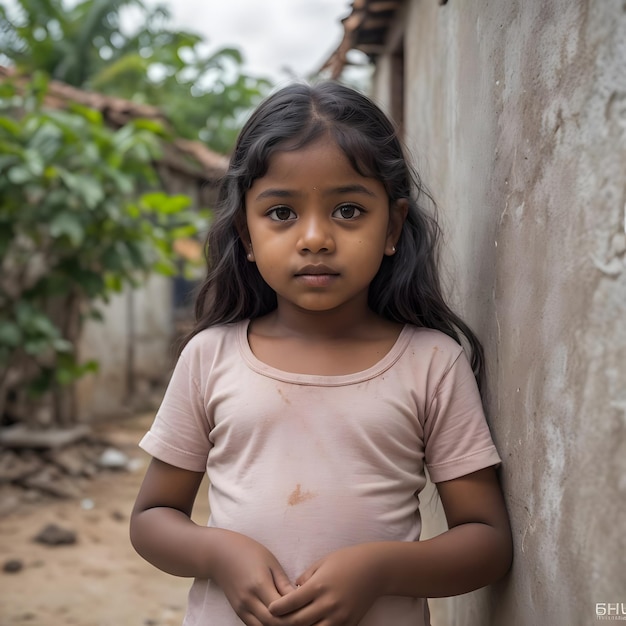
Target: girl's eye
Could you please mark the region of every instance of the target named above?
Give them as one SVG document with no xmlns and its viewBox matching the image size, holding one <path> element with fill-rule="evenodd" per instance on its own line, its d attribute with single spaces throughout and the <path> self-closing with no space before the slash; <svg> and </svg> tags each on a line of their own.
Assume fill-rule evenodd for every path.
<svg viewBox="0 0 626 626">
<path fill-rule="evenodd" d="M 297 218 L 295 214 L 292 210 L 287 207 L 283 206 L 279 206 L 272 209 L 268 212 L 268 216 L 275 221 L 286 221 Z"/>
<path fill-rule="evenodd" d="M 342 219 L 354 219 L 360 216 L 363 211 L 354 205 L 342 205 L 333 211 L 333 216 Z"/>
</svg>

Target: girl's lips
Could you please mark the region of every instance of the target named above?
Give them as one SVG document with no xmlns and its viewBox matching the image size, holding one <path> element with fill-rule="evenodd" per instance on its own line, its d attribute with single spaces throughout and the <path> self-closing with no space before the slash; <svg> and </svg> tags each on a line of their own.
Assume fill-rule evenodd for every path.
<svg viewBox="0 0 626 626">
<path fill-rule="evenodd" d="M 310 287 L 325 287 L 329 286 L 332 282 L 338 278 L 339 274 L 299 274 L 295 276 L 299 282 L 303 283 Z"/>
<path fill-rule="evenodd" d="M 300 281 L 311 287 L 326 287 L 338 277 L 339 273 L 334 269 L 324 265 L 309 265 L 302 268 L 296 272 L 295 277 Z"/>
<path fill-rule="evenodd" d="M 339 274 L 337 271 L 330 267 L 325 265 L 320 264 L 318 265 L 309 265 L 305 266 L 296 272 L 295 276 L 309 276 L 326 275 L 335 276 Z"/>
</svg>

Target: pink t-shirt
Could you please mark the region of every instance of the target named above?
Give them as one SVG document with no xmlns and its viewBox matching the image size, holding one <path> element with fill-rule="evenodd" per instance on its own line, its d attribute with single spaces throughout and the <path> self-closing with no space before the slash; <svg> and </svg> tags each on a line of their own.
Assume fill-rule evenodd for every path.
<svg viewBox="0 0 626 626">
<path fill-rule="evenodd" d="M 292 581 L 325 554 L 343 547 L 370 541 L 417 541 L 421 530 L 418 495 L 426 483 L 425 465 L 433 482 L 447 481 L 501 462 L 492 441 L 472 371 L 461 347 L 444 333 L 406 325 L 391 350 L 376 365 L 358 373 L 336 376 L 294 374 L 278 370 L 259 361 L 248 346 L 247 321 L 206 329 L 193 338 L 182 353 L 155 421 L 139 445 L 148 453 L 169 464 L 194 471 L 206 471 L 209 479 L 210 526 L 241 532 L 266 546 L 277 558 Z M 191 589 L 184 626 L 238 626 L 242 624 L 219 588 L 212 581 L 196 579 Z M 429 624 L 427 602 L 422 598 L 383 597 L 374 604 L 360 626 L 423 626 Z"/>
</svg>

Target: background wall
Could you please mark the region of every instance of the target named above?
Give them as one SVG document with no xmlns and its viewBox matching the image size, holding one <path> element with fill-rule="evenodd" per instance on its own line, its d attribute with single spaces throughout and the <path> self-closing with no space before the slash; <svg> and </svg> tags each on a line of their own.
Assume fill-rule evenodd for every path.
<svg viewBox="0 0 626 626">
<path fill-rule="evenodd" d="M 122 417 L 137 411 L 152 409 L 158 405 L 166 383 L 169 378 L 175 353 L 174 342 L 174 313 L 171 278 L 153 274 L 139 289 L 128 289 L 111 297 L 110 302 L 99 307 L 103 317 L 102 321 L 87 321 L 79 347 L 81 361 L 96 360 L 100 363 L 97 373 L 87 375 L 78 381 L 76 390 L 79 421 L 86 422 L 101 418 Z"/>
<path fill-rule="evenodd" d="M 513 526 L 516 562 L 508 579 L 491 589 L 433 604 L 434 625 L 481 626 L 591 625 L 597 622 L 596 603 L 623 603 L 626 611 L 626 98 L 626 3 L 621 0 L 566 0 L 450 1 L 442 7 L 434 0 L 412 0 L 396 22 L 394 39 L 404 30 L 405 72 L 404 129 L 417 166 L 437 198 L 447 239 L 446 255 L 451 296 L 484 342 L 489 366 L 488 418 L 504 462 L 502 479 Z M 375 93 L 379 102 L 388 100 L 391 56 L 379 58 Z M 425 513 L 430 532 L 441 529 L 441 510 L 426 497 Z"/>
</svg>

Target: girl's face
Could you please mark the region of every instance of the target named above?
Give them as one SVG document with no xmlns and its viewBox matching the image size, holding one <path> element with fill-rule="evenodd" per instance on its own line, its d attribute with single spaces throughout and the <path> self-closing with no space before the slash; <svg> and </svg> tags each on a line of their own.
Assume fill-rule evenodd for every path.
<svg viewBox="0 0 626 626">
<path fill-rule="evenodd" d="M 331 138 L 324 137 L 301 149 L 294 151 L 278 151 L 271 157 L 266 174 L 255 181 L 245 196 L 247 229 L 242 238 L 249 260 L 256 263 L 261 276 L 277 294 L 278 306 L 289 306 L 308 311 L 328 311 L 348 308 L 352 313 L 367 312 L 368 288 L 379 268 L 384 254 L 393 255 L 406 213 L 405 201 L 401 201 L 391 208 L 383 183 L 378 180 L 362 176 L 353 169 L 345 155 Z"/>
</svg>

